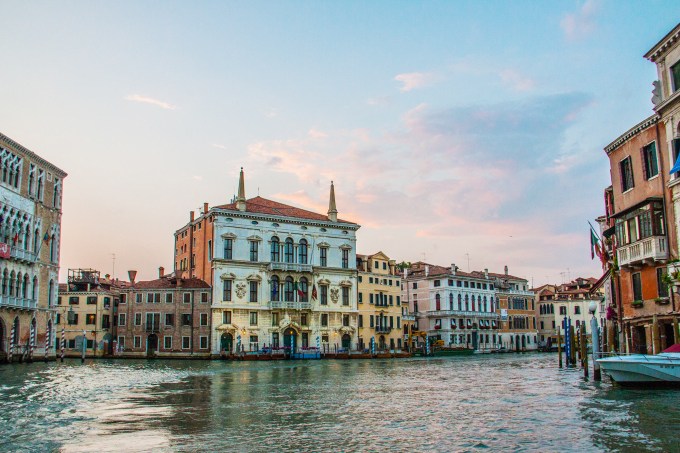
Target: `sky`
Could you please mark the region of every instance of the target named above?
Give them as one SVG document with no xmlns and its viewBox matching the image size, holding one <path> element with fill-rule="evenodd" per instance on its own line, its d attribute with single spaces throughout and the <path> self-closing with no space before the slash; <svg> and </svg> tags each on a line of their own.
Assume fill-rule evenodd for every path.
<svg viewBox="0 0 680 453">
<path fill-rule="evenodd" d="M 652 113 L 651 90 L 657 69 L 642 56 L 678 23 L 676 1 L 395 1 L 198 1 L 62 1 L 0 2 L 4 22 L 0 30 L 0 131 L 65 170 L 61 254 L 62 280 L 68 268 L 95 268 L 123 279 L 130 268 L 138 271 L 138 279 L 156 278 L 158 267 L 173 268 L 174 232 L 188 222 L 190 210 L 229 202 L 237 189 L 239 167 L 245 168 L 247 197 L 261 196 L 325 214 L 331 179 L 335 184 L 339 217 L 358 223 L 358 253 L 384 252 L 393 259 L 499 272 L 507 265 L 511 274 L 527 278 L 531 286 L 602 274 L 596 259 L 591 261 L 588 222 L 603 214 L 603 189 L 610 185 L 609 164 L 602 148 Z"/>
</svg>

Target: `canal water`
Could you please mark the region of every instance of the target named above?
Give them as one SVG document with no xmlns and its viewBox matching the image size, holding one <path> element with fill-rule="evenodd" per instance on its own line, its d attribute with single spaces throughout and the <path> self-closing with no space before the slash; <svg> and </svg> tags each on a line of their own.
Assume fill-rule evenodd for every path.
<svg viewBox="0 0 680 453">
<path fill-rule="evenodd" d="M 21 364 L 0 366 L 0 451 L 9 451 L 337 451 L 580 451 L 680 451 L 680 439 L 675 425 L 680 418 L 680 390 L 631 390 L 619 388 L 606 381 L 601 383 L 585 382 L 579 370 L 558 370 L 554 354 L 509 354 L 453 358 L 378 360 L 256 362 L 186 361 L 101 361 Z"/>
</svg>

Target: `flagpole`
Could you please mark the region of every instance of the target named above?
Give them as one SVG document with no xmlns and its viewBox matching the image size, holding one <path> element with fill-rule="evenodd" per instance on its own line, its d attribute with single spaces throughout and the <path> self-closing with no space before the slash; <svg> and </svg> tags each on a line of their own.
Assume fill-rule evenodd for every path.
<svg viewBox="0 0 680 453">
<path fill-rule="evenodd" d="M 591 229 L 598 239 L 598 240 L 603 241 L 602 239 L 592 225 L 588 219 L 587 222 Z"/>
</svg>

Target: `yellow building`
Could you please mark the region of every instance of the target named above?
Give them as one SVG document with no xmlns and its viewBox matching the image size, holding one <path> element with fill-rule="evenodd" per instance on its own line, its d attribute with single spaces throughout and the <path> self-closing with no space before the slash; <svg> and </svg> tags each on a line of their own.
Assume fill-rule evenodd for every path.
<svg viewBox="0 0 680 453">
<path fill-rule="evenodd" d="M 120 300 L 120 289 L 127 286 L 127 282 L 109 279 L 108 275 L 101 279 L 99 271 L 91 269 L 68 269 L 68 284 L 59 284 L 59 295 L 55 309 L 56 313 L 55 325 L 56 329 L 56 356 L 60 357 L 62 341 L 64 341 L 64 357 L 81 357 L 84 347 L 86 357 L 103 357 L 111 355 L 113 351 L 115 335 L 115 310 Z"/>
<path fill-rule="evenodd" d="M 401 350 L 404 345 L 404 331 L 403 314 L 401 300 L 401 277 L 394 261 L 381 252 L 370 255 L 357 255 L 358 285 L 358 337 L 359 349 L 371 349 L 371 338 L 375 339 L 375 351 L 392 350 Z"/>
</svg>

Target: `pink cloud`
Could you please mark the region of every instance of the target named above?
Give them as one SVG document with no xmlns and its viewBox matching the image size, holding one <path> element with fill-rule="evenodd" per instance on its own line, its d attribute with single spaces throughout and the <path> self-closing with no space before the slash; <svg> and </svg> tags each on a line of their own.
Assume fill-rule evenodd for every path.
<svg viewBox="0 0 680 453">
<path fill-rule="evenodd" d="M 600 2 L 597 0 L 588 0 L 574 13 L 570 13 L 565 15 L 560 23 L 560 25 L 564 32 L 567 39 L 571 41 L 582 39 L 590 35 L 596 28 L 595 17 L 600 8 Z"/>
<path fill-rule="evenodd" d="M 178 108 L 176 106 L 167 102 L 159 100 L 146 96 L 135 94 L 129 95 L 123 99 L 134 102 L 143 103 L 154 105 L 167 110 L 174 110 Z"/>
</svg>

